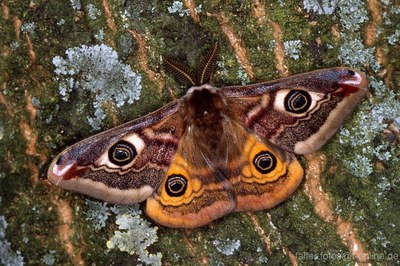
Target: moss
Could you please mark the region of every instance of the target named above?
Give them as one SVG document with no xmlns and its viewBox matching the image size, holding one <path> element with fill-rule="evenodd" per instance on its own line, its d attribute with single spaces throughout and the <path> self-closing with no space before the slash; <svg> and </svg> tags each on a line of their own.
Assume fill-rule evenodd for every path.
<svg viewBox="0 0 400 266">
<path fill-rule="evenodd" d="M 42 258 L 49 250 L 60 249 L 59 243 L 60 243 L 57 232 L 57 216 L 53 208 L 52 204 L 48 202 L 44 203 L 44 197 L 47 193 L 46 189 L 41 185 L 33 190 L 27 190 L 23 193 L 21 193 L 12 199 L 6 198 L 3 204 L 7 204 L 8 207 L 3 212 L 7 219 L 9 224 L 7 231 L 7 235 L 13 236 L 10 239 L 12 246 L 20 247 L 19 249 L 29 262 L 35 264 L 41 264 Z M 65 262 L 69 260 L 60 251 L 57 256 L 57 260 L 61 262 Z M 18 212 L 18 216 L 14 215 Z"/>
</svg>

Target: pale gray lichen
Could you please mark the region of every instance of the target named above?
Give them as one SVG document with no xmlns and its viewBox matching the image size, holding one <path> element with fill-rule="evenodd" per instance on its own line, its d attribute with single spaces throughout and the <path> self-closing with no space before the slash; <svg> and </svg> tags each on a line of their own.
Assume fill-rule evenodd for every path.
<svg viewBox="0 0 400 266">
<path fill-rule="evenodd" d="M 273 51 L 275 49 L 276 45 L 276 41 L 274 40 L 270 40 L 268 43 L 268 51 Z"/>
<path fill-rule="evenodd" d="M 53 250 L 50 250 L 49 252 L 44 255 L 42 260 L 43 264 L 48 265 L 54 265 L 54 264 L 56 260 L 54 256 L 55 253 L 57 253 Z"/>
<path fill-rule="evenodd" d="M 286 4 L 287 3 L 283 0 L 278 0 L 279 5 L 282 7 L 284 7 Z"/>
<path fill-rule="evenodd" d="M 264 255 L 262 255 L 258 257 L 257 262 L 262 265 L 266 265 L 268 262 L 268 257 Z"/>
<path fill-rule="evenodd" d="M 400 42 L 400 30 L 396 30 L 395 33 L 387 37 L 388 43 L 392 45 L 396 45 L 395 44 Z"/>
<path fill-rule="evenodd" d="M 360 39 L 350 39 L 345 41 L 340 48 L 340 52 L 337 58 L 344 64 L 353 67 L 368 66 L 372 67 L 375 71 L 379 71 L 380 66 L 375 59 L 374 53 L 375 49 L 374 47 L 366 48 L 363 44 Z"/>
<path fill-rule="evenodd" d="M 347 30 L 355 32 L 361 28 L 361 24 L 368 20 L 368 12 L 366 8 L 366 2 L 359 0 L 339 0 L 338 5 L 339 11 L 338 11 L 340 18 L 341 25 Z"/>
<path fill-rule="evenodd" d="M 303 4 L 304 8 L 308 12 L 313 12 L 319 15 L 332 15 L 335 10 L 338 4 L 338 0 L 324 0 L 320 1 L 316 0 L 303 0 Z"/>
<path fill-rule="evenodd" d="M 65 20 L 64 19 L 60 19 L 57 23 L 58 26 L 61 26 L 65 24 Z"/>
<path fill-rule="evenodd" d="M 394 14 L 400 15 L 400 6 L 395 6 L 391 8 L 390 11 L 393 15 Z"/>
<path fill-rule="evenodd" d="M 4 238 L 5 236 L 5 231 L 8 225 L 4 216 L 0 216 L 0 239 Z"/>
<path fill-rule="evenodd" d="M 150 223 L 145 220 L 141 217 L 142 213 L 137 204 L 132 206 L 122 205 L 114 205 L 108 208 L 107 203 L 104 203 L 87 199 L 86 203 L 88 210 L 85 211 L 86 220 L 91 221 L 95 229 L 97 230 L 105 226 L 109 216 L 113 213 L 116 217 L 116 223 L 118 226 L 118 230 L 114 232 L 114 235 L 107 241 L 106 245 L 108 249 L 112 249 L 117 248 L 121 251 L 129 253 L 131 255 L 137 255 L 142 262 L 148 265 L 161 265 L 162 253 L 150 254 L 147 250 L 147 248 L 158 240 L 157 234 L 156 234 L 158 227 L 151 227 Z"/>
<path fill-rule="evenodd" d="M 219 252 L 225 255 L 232 255 L 240 248 L 241 244 L 240 240 L 232 240 L 229 238 L 221 240 L 215 239 L 212 243 L 217 250 Z"/>
<path fill-rule="evenodd" d="M 81 4 L 80 0 L 70 0 L 71 5 L 74 10 L 77 11 L 81 9 Z"/>
<path fill-rule="evenodd" d="M 147 250 L 147 248 L 159 239 L 156 234 L 158 227 L 151 227 L 150 223 L 140 217 L 142 213 L 137 205 L 131 206 L 116 206 L 110 209 L 116 214 L 116 222 L 119 230 L 115 231 L 113 236 L 107 243 L 107 248 L 112 249 L 117 248 L 121 251 L 126 252 L 132 255 L 134 254 L 138 255 L 140 261 L 141 261 L 147 265 L 161 265 L 162 253 L 150 254 Z"/>
<path fill-rule="evenodd" d="M 200 3 L 200 5 L 194 8 L 195 13 L 198 14 L 202 12 L 202 6 Z"/>
<path fill-rule="evenodd" d="M 171 7 L 170 5 L 167 9 L 169 13 L 178 13 L 180 17 L 187 16 L 191 15 L 190 14 L 190 10 L 188 9 L 183 8 L 183 3 L 180 1 L 174 1 Z M 196 14 L 199 14 L 202 10 L 202 5 L 201 4 L 195 8 L 194 10 Z"/>
<path fill-rule="evenodd" d="M 103 41 L 105 36 L 105 34 L 103 30 L 101 29 L 100 29 L 96 35 L 95 33 L 94 37 L 97 39 L 95 40 L 102 41 Z"/>
<path fill-rule="evenodd" d="M 383 162 L 396 161 L 400 162 L 400 160 L 397 155 L 397 148 L 382 140 L 376 137 L 387 127 L 389 122 L 400 118 L 400 104 L 395 95 L 383 82 L 370 77 L 370 86 L 374 92 L 373 103 L 364 102 L 360 107 L 360 111 L 356 113 L 352 124 L 346 126 L 339 131 L 339 139 L 340 143 L 351 147 L 358 152 L 343 156 L 346 170 L 359 177 L 365 177 L 369 175 L 373 172 L 374 159 L 377 158 Z"/>
<path fill-rule="evenodd" d="M 387 240 L 387 238 L 383 232 L 379 230 L 375 232 L 375 238 L 374 236 L 371 240 L 372 243 L 379 244 L 384 248 L 387 248 L 387 245 L 390 244 L 390 241 Z"/>
<path fill-rule="evenodd" d="M 173 6 L 171 6 L 167 8 L 169 13 L 178 13 L 181 17 L 185 16 L 189 16 L 190 14 L 190 13 L 189 9 L 184 9 L 183 7 L 183 3 L 180 1 L 174 1 L 172 5 Z"/>
<path fill-rule="evenodd" d="M 105 227 L 107 220 L 111 213 L 110 212 L 109 208 L 107 207 L 107 203 L 86 199 L 85 203 L 88 209 L 84 213 L 86 217 L 86 220 L 91 221 L 95 229 L 98 230 L 104 227 Z"/>
<path fill-rule="evenodd" d="M 291 40 L 289 41 L 285 41 L 284 44 L 284 54 L 295 60 L 299 59 L 301 51 L 301 47 L 302 45 L 300 40 Z"/>
<path fill-rule="evenodd" d="M 92 4 L 88 4 L 87 6 L 87 10 L 89 18 L 93 20 L 96 20 L 98 16 L 101 16 L 101 10 L 96 7 L 96 6 Z"/>
<path fill-rule="evenodd" d="M 237 74 L 239 76 L 237 76 L 240 81 L 241 79 L 241 84 L 244 85 L 248 84 L 249 82 L 250 84 L 250 79 L 246 72 L 246 71 L 243 67 L 239 67 Z"/>
<path fill-rule="evenodd" d="M 63 100 L 67 101 L 72 90 L 82 90 L 91 92 L 95 99 L 93 103 L 94 110 L 94 116 L 88 118 L 88 122 L 95 130 L 99 129 L 102 121 L 106 116 L 102 106 L 105 101 L 114 101 L 117 107 L 120 107 L 127 103 L 130 104 L 139 99 L 141 88 L 141 76 L 132 71 L 131 67 L 119 61 L 117 52 L 106 44 L 90 46 L 82 45 L 78 47 L 69 48 L 66 52 L 67 59 L 56 55 L 52 61 L 55 67 L 56 81 L 59 85 L 59 91 Z"/>
<path fill-rule="evenodd" d="M 10 44 L 10 48 L 14 51 L 18 49 L 20 46 L 21 45 L 17 42 L 11 42 Z"/>
<path fill-rule="evenodd" d="M 367 102 L 365 102 L 359 106 L 359 111 L 354 116 L 352 124 L 342 128 L 339 133 L 339 140 L 343 147 L 352 147 L 354 152 L 350 153 L 343 151 L 339 152 L 339 156 L 343 158 L 342 162 L 347 171 L 358 177 L 367 177 L 374 172 L 374 162 L 376 158 L 385 162 L 391 159 L 394 155 L 395 151 L 389 144 L 382 141 L 376 141 L 377 137 L 387 126 L 386 119 L 395 119 L 394 111 L 399 108 L 390 90 L 381 82 L 379 82 L 373 78 L 370 78 L 371 87 L 375 90 L 375 102 L 371 104 Z M 366 48 L 363 43 L 359 31 L 363 23 L 368 20 L 367 11 L 365 2 L 358 0 L 353 0 L 347 1 L 341 0 L 339 6 L 339 17 L 342 28 L 341 36 L 345 42 L 340 46 L 338 58 L 343 64 L 353 67 L 371 67 L 375 72 L 379 71 L 380 67 L 379 63 L 375 60 L 375 48 Z"/>
<path fill-rule="evenodd" d="M 22 33 L 26 33 L 33 34 L 35 29 L 36 29 L 36 26 L 34 22 L 27 22 L 29 23 L 24 23 L 21 27 L 21 31 Z"/>
<path fill-rule="evenodd" d="M 0 216 L 0 260 L 1 264 L 6 265 L 14 265 L 16 266 L 23 265 L 23 258 L 21 255 L 20 251 L 16 251 L 16 252 L 11 249 L 11 245 L 10 242 L 5 239 L 6 233 L 6 229 L 8 225 L 4 216 Z"/>
<path fill-rule="evenodd" d="M 389 5 L 391 2 L 391 0 L 381 0 L 381 2 L 385 5 Z"/>
</svg>

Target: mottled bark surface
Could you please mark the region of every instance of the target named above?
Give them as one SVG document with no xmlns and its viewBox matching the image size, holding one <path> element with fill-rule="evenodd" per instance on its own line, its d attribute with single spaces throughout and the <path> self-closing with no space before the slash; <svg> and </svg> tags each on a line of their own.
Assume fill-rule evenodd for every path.
<svg viewBox="0 0 400 266">
<path fill-rule="evenodd" d="M 399 152 L 399 133 L 400 115 L 399 92 L 400 4 L 396 1 L 324 1 L 214 1 L 78 1 L 48 1 L 44 0 L 16 1 L 3 0 L 1 4 L 0 43 L 0 263 L 7 264 L 88 265 L 185 264 L 207 264 L 335 265 L 360 264 L 395 265 L 400 261 Z M 161 56 L 176 58 L 195 68 L 201 56 L 217 41 L 221 48 L 215 80 L 215 85 L 230 85 L 263 81 L 321 68 L 342 65 L 351 66 L 366 72 L 370 80 L 370 93 L 337 135 L 320 152 L 302 158 L 301 162 L 306 170 L 306 180 L 291 198 L 270 211 L 232 214 L 205 227 L 195 230 L 157 229 L 143 213 L 144 204 L 128 209 L 88 200 L 82 195 L 60 190 L 46 181 L 46 171 L 53 157 L 66 147 L 85 137 L 143 115 L 184 94 L 186 89 L 167 76 L 162 67 Z"/>
</svg>

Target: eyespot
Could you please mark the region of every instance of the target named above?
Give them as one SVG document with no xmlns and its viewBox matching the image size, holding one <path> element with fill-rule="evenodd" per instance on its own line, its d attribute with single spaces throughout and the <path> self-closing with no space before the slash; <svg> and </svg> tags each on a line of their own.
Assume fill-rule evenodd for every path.
<svg viewBox="0 0 400 266">
<path fill-rule="evenodd" d="M 267 174 L 274 170 L 276 167 L 277 162 L 276 158 L 271 152 L 267 151 L 263 151 L 259 153 L 254 157 L 253 163 L 256 169 L 263 174 Z"/>
<path fill-rule="evenodd" d="M 187 188 L 187 179 L 182 175 L 178 174 L 174 174 L 167 177 L 167 180 L 165 184 L 165 188 L 168 195 L 172 197 L 178 197 L 184 195 L 185 192 Z"/>
<path fill-rule="evenodd" d="M 137 156 L 137 152 L 135 147 L 130 143 L 126 141 L 122 140 L 115 144 L 109 149 L 108 153 L 108 157 L 110 161 L 114 164 L 119 166 L 123 166 L 128 164 Z"/>
<path fill-rule="evenodd" d="M 284 102 L 284 104 L 286 111 L 297 114 L 302 113 L 308 110 L 311 105 L 311 97 L 309 93 L 305 91 L 301 90 L 291 90 L 286 96 Z"/>
<path fill-rule="evenodd" d="M 356 75 L 355 71 L 351 70 L 348 70 L 348 74 L 352 76 Z"/>
</svg>

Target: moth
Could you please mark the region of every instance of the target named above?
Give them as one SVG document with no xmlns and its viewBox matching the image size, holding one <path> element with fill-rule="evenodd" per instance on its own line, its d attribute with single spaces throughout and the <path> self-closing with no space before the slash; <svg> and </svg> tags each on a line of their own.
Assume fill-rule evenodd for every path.
<svg viewBox="0 0 400 266">
<path fill-rule="evenodd" d="M 309 154 L 317 150 L 332 137 L 346 118 L 365 95 L 368 82 L 364 74 L 355 70 L 341 67 L 325 69 L 245 86 L 230 86 L 218 88 L 206 83 L 214 73 L 217 50 L 215 45 L 201 63 L 197 75 L 176 61 L 164 60 L 165 64 L 174 74 L 192 85 L 184 96 L 149 114 L 81 141 L 65 150 L 54 159 L 48 171 L 48 178 L 50 182 L 65 189 L 75 191 L 107 202 L 119 204 L 133 204 L 146 200 L 146 213 L 153 220 L 162 226 L 181 228 L 194 228 L 202 226 L 231 212 L 244 211 L 256 211 L 272 208 L 290 196 L 302 181 L 304 172 L 295 155 Z"/>
</svg>

